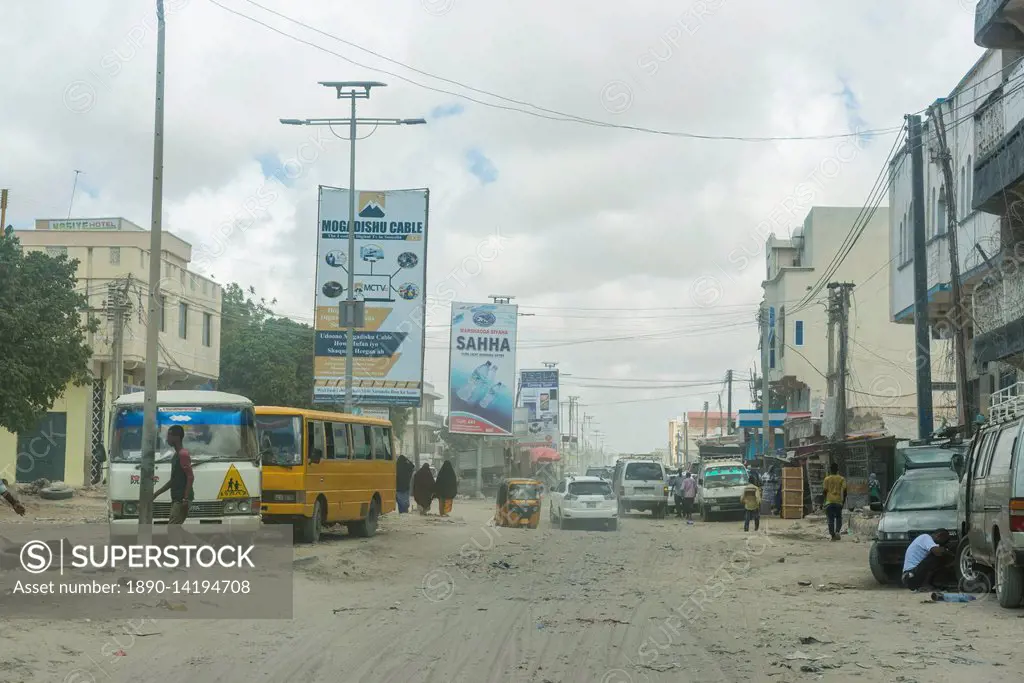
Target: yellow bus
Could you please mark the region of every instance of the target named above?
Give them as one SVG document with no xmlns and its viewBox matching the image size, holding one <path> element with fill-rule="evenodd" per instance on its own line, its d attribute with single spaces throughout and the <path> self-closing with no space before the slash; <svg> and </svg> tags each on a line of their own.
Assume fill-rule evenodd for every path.
<svg viewBox="0 0 1024 683">
<path fill-rule="evenodd" d="M 317 542 L 325 525 L 343 523 L 353 535 L 369 537 L 376 533 L 379 516 L 396 510 L 396 464 L 391 421 L 348 414 L 283 407 L 258 406 L 255 410 L 257 431 L 262 461 L 262 522 L 269 524 L 292 524 L 297 538 L 310 543 Z"/>
</svg>

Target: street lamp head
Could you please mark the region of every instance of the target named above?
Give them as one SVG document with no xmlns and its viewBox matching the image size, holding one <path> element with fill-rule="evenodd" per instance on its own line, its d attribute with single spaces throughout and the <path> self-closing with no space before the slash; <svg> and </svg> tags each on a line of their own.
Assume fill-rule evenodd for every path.
<svg viewBox="0 0 1024 683">
<path fill-rule="evenodd" d="M 406 125 L 421 125 L 427 123 L 425 119 L 419 118 L 414 119 L 404 119 L 400 120 L 400 123 Z"/>
<path fill-rule="evenodd" d="M 306 123 L 304 120 L 296 119 L 279 119 L 280 123 L 286 125 L 303 125 Z"/>
<path fill-rule="evenodd" d="M 326 87 L 341 88 L 360 88 L 369 89 L 373 87 L 386 87 L 386 84 L 382 82 L 372 81 L 322 81 L 318 83 Z"/>
<path fill-rule="evenodd" d="M 352 98 L 353 100 L 358 99 L 369 99 L 372 87 L 386 87 L 385 83 L 373 81 L 332 81 L 328 82 L 320 82 L 320 84 L 326 87 L 334 88 L 338 99 Z"/>
</svg>

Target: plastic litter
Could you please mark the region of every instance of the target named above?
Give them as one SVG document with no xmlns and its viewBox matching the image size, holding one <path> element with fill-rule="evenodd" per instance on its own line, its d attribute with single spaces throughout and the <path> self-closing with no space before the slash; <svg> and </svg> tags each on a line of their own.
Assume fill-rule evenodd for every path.
<svg viewBox="0 0 1024 683">
<path fill-rule="evenodd" d="M 954 593 L 932 592 L 931 597 L 932 601 L 939 602 L 964 603 L 976 600 L 976 596 L 964 593 Z"/>
</svg>

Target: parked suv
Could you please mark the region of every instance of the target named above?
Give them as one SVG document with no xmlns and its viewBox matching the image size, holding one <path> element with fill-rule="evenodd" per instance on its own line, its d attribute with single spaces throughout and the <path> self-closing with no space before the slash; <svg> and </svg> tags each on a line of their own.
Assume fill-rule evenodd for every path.
<svg viewBox="0 0 1024 683">
<path fill-rule="evenodd" d="M 975 436 L 966 462 L 959 493 L 958 527 L 961 535 L 957 553 L 957 570 L 962 581 L 969 585 L 991 586 L 993 581 L 999 604 L 1007 608 L 1019 607 L 1024 599 L 1024 464 L 1022 430 L 1024 419 L 1024 383 L 1018 383 L 993 395 L 989 418 Z"/>
<path fill-rule="evenodd" d="M 651 510 L 655 518 L 665 518 L 668 504 L 668 490 L 664 466 L 661 460 L 651 459 L 621 459 L 616 464 L 613 476 L 613 484 L 618 500 L 618 512 L 621 516 L 632 510 Z"/>
</svg>

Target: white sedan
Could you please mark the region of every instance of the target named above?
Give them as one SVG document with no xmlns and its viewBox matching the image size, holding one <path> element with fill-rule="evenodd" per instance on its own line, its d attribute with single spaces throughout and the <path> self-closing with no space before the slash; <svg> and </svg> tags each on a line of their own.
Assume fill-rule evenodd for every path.
<svg viewBox="0 0 1024 683">
<path fill-rule="evenodd" d="M 610 483 L 602 478 L 593 476 L 571 476 L 562 480 L 550 493 L 549 514 L 552 524 L 557 523 L 561 530 L 573 522 L 594 521 L 601 523 L 609 530 L 616 530 L 618 525 L 618 514 L 617 501 Z"/>
</svg>

